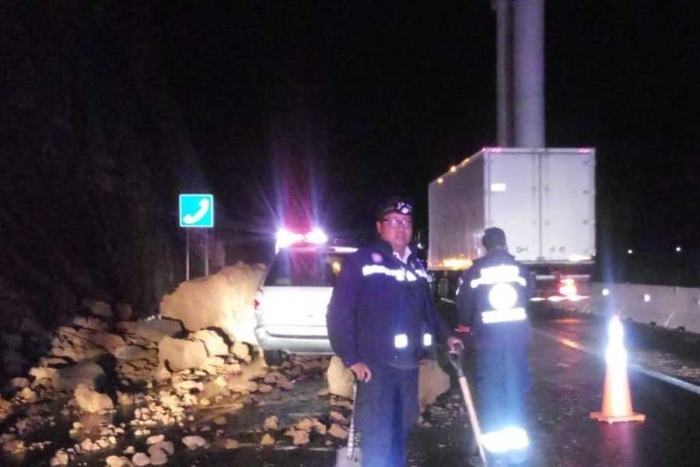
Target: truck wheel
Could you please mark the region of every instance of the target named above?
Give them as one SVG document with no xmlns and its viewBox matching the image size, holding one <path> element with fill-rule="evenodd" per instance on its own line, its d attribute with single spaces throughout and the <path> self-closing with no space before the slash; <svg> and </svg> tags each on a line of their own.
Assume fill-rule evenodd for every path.
<svg viewBox="0 0 700 467">
<path fill-rule="evenodd" d="M 263 352 L 265 361 L 268 366 L 280 366 L 283 362 L 283 356 L 281 350 L 266 350 Z"/>
</svg>

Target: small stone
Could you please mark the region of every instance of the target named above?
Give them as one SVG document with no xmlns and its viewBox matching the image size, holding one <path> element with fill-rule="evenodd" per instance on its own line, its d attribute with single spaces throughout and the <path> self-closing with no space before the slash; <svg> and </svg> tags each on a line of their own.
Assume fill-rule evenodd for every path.
<svg viewBox="0 0 700 467">
<path fill-rule="evenodd" d="M 276 382 L 281 379 L 284 379 L 283 375 L 278 371 L 272 371 L 267 374 L 263 380 L 265 383 L 272 384 Z"/>
<path fill-rule="evenodd" d="M 265 419 L 264 424 L 263 426 L 264 430 L 278 430 L 279 428 L 279 422 L 277 417 L 275 416 L 270 416 Z"/>
<path fill-rule="evenodd" d="M 67 466 L 70 459 L 68 454 L 65 450 L 61 449 L 56 452 L 54 456 L 50 461 L 50 466 L 52 467 Z"/>
<path fill-rule="evenodd" d="M 328 429 L 326 425 L 317 420 L 314 420 L 314 430 L 321 435 L 325 435 L 327 433 Z"/>
<path fill-rule="evenodd" d="M 151 463 L 149 456 L 147 454 L 139 452 L 140 453 L 136 453 L 132 458 L 132 461 L 133 465 L 138 466 L 138 467 L 150 465 Z"/>
<path fill-rule="evenodd" d="M 275 443 L 275 438 L 267 432 L 262 438 L 260 442 L 260 445 L 264 446 L 268 446 L 276 444 Z"/>
<path fill-rule="evenodd" d="M 314 421 L 310 418 L 304 418 L 295 425 L 297 429 L 309 432 L 313 429 L 314 425 Z"/>
<path fill-rule="evenodd" d="M 106 464 L 108 467 L 131 467 L 133 464 L 125 457 L 121 457 L 114 455 L 107 457 Z"/>
<path fill-rule="evenodd" d="M 120 303 L 116 303 L 115 307 L 117 314 L 120 320 L 125 321 L 130 320 L 133 315 L 133 308 L 130 304 Z"/>
<path fill-rule="evenodd" d="M 241 365 L 237 362 L 233 363 L 231 363 L 224 366 L 224 371 L 225 371 L 234 375 L 238 375 L 242 372 Z"/>
<path fill-rule="evenodd" d="M 94 444 L 90 438 L 85 438 L 80 444 L 81 449 L 86 452 L 92 451 L 94 447 Z"/>
<path fill-rule="evenodd" d="M 258 384 L 253 381 L 247 381 L 243 382 L 234 380 L 229 380 L 228 387 L 232 391 L 240 393 L 249 392 L 256 392 L 258 389 Z"/>
<path fill-rule="evenodd" d="M 175 450 L 174 451 L 174 446 L 172 442 L 168 441 L 163 441 L 149 447 L 149 453 L 152 457 L 154 453 L 158 451 L 162 451 L 168 455 L 173 455 Z"/>
<path fill-rule="evenodd" d="M 238 449 L 240 445 L 238 441 L 234 439 L 229 438 L 225 440 L 224 444 L 224 448 L 227 450 L 233 450 Z"/>
<path fill-rule="evenodd" d="M 18 394 L 18 396 L 26 402 L 31 403 L 36 402 L 38 398 L 37 393 L 34 391 L 29 387 L 24 387 Z"/>
<path fill-rule="evenodd" d="M 214 384 L 219 387 L 226 387 L 228 383 L 225 377 L 221 376 L 220 376 L 215 379 Z"/>
<path fill-rule="evenodd" d="M 309 433 L 305 431 L 301 430 L 298 430 L 294 432 L 293 440 L 293 444 L 296 445 L 304 445 L 309 443 Z"/>
<path fill-rule="evenodd" d="M 285 380 L 278 381 L 278 385 L 281 389 L 285 390 L 290 391 L 294 389 L 294 385 L 292 382 L 285 379 Z"/>
<path fill-rule="evenodd" d="M 338 422 L 344 423 L 347 422 L 347 418 L 341 413 L 336 411 L 331 411 L 330 416 L 331 420 Z"/>
<path fill-rule="evenodd" d="M 218 416 L 213 419 L 214 424 L 221 426 L 225 425 L 227 424 L 227 420 L 226 417 L 222 416 Z"/>
<path fill-rule="evenodd" d="M 200 436 L 192 435 L 186 436 L 182 439 L 183 444 L 185 444 L 189 449 L 193 450 L 202 447 L 206 446 L 207 444 L 206 440 Z"/>
<path fill-rule="evenodd" d="M 328 433 L 333 436 L 340 439 L 346 439 L 348 436 L 348 429 L 336 423 L 333 423 Z"/>
<path fill-rule="evenodd" d="M 168 457 L 166 453 L 162 450 L 155 450 L 155 451 L 151 453 L 150 460 L 151 464 L 154 465 L 163 465 L 167 463 L 168 461 Z M 151 452 L 149 449 L 149 453 Z"/>
<path fill-rule="evenodd" d="M 102 301 L 90 299 L 84 299 L 80 302 L 82 306 L 89 309 L 92 314 L 99 317 L 103 317 L 108 318 L 113 316 L 112 308 L 110 304 Z"/>
<path fill-rule="evenodd" d="M 183 391 L 189 391 L 187 392 L 193 391 L 202 392 L 204 389 L 204 384 L 201 382 L 189 380 L 184 380 L 186 381 L 173 382 L 173 387 L 178 390 Z"/>
<path fill-rule="evenodd" d="M 163 434 L 159 435 L 155 435 L 150 437 L 146 439 L 146 444 L 150 446 L 151 445 L 162 442 L 165 438 L 166 437 Z"/>
<path fill-rule="evenodd" d="M 29 386 L 30 383 L 28 379 L 23 377 L 15 377 L 17 378 L 13 378 L 10 382 L 10 386 L 15 390 L 19 390 Z"/>
</svg>

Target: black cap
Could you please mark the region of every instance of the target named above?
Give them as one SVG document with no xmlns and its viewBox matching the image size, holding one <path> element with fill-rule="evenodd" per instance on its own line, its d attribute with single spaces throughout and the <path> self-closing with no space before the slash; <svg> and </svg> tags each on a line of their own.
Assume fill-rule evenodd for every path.
<svg viewBox="0 0 700 467">
<path fill-rule="evenodd" d="M 482 239 L 482 243 L 487 250 L 490 250 L 496 247 L 506 247 L 506 237 L 505 232 L 501 229 L 497 227 L 490 227 L 485 230 Z"/>
<path fill-rule="evenodd" d="M 407 215 L 412 215 L 413 208 L 410 202 L 402 197 L 394 196 L 390 198 L 377 209 L 376 214 L 376 220 L 380 220 L 384 218 L 384 216 L 390 213 L 397 213 Z"/>
</svg>

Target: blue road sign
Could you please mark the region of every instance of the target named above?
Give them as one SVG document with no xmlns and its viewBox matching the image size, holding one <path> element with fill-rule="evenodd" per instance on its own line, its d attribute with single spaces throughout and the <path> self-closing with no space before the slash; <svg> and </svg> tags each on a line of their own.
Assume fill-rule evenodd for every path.
<svg viewBox="0 0 700 467">
<path fill-rule="evenodd" d="M 212 194 L 179 194 L 179 226 L 185 228 L 210 228 L 214 227 L 214 198 Z"/>
</svg>

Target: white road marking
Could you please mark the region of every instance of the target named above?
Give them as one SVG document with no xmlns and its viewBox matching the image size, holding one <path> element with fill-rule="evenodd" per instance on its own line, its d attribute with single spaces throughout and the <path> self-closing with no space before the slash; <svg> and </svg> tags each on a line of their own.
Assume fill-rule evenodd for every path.
<svg viewBox="0 0 700 467">
<path fill-rule="evenodd" d="M 628 368 L 667 383 L 696 394 L 700 396 L 700 386 L 695 385 L 686 381 L 649 369 L 637 364 L 629 364 Z M 588 347 L 569 339 L 560 337 L 556 335 L 533 327 L 533 331 L 543 336 L 556 341 L 564 345 L 600 358 L 603 358 L 604 353 L 596 351 Z"/>
</svg>

